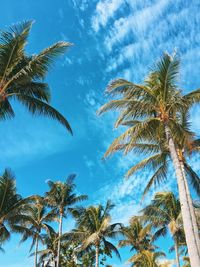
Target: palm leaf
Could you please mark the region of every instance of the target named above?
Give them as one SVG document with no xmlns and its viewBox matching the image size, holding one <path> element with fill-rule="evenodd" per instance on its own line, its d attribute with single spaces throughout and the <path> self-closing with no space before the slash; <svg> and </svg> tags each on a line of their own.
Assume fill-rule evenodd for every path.
<svg viewBox="0 0 200 267">
<path fill-rule="evenodd" d="M 46 103 L 40 100 L 30 96 L 20 94 L 16 96 L 19 101 L 28 108 L 29 111 L 34 115 L 41 115 L 46 116 L 52 118 L 56 120 L 66 127 L 66 128 L 72 135 L 72 130 L 68 122 L 64 117 L 63 115 L 62 115 L 55 109 Z"/>
<path fill-rule="evenodd" d="M 197 173 L 193 170 L 191 166 L 185 162 L 184 161 L 184 166 L 188 179 L 189 177 L 190 182 L 192 185 L 197 194 L 200 196 L 200 179 Z"/>
</svg>

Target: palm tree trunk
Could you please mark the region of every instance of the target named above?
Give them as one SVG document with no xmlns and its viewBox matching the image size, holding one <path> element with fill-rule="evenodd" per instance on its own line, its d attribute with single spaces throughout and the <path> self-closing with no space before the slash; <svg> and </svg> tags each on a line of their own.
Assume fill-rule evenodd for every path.
<svg viewBox="0 0 200 267">
<path fill-rule="evenodd" d="M 199 247 L 199 242 L 200 241 L 196 242 L 196 239 L 191 216 L 187 196 L 187 192 L 185 184 L 184 176 L 183 175 L 182 170 L 177 153 L 173 139 L 172 139 L 169 127 L 165 124 L 165 131 L 169 146 L 170 153 L 173 163 L 176 175 L 179 192 L 179 196 L 180 200 L 183 223 L 186 239 L 187 246 L 188 248 L 188 252 L 190 259 L 191 263 L 191 267 L 195 267 L 200 266 L 200 259 L 198 245 Z"/>
<path fill-rule="evenodd" d="M 194 230 L 196 242 L 198 245 L 198 249 L 199 255 L 200 257 L 200 247 L 199 232 L 197 223 L 197 219 L 196 217 L 194 208 L 190 192 L 186 176 L 185 172 L 185 168 L 182 160 L 179 160 L 181 165 L 183 175 L 185 183 L 186 190 L 188 202 L 189 203 L 189 207 L 192 220 L 192 222 Z"/>
<path fill-rule="evenodd" d="M 99 267 L 99 245 L 96 245 L 96 260 L 95 267 Z"/>
<path fill-rule="evenodd" d="M 177 267 L 180 267 L 180 262 L 179 255 L 178 246 L 179 248 L 178 244 L 178 241 L 176 237 L 174 237 L 175 248 L 176 262 Z"/>
<path fill-rule="evenodd" d="M 57 258 L 57 267 L 61 266 L 60 265 L 60 250 L 61 242 L 60 238 L 62 234 L 62 226 L 63 218 L 63 214 L 61 211 L 60 215 L 59 226 L 59 234 L 58 238 L 59 236 L 58 243 Z"/>
<path fill-rule="evenodd" d="M 35 267 L 37 267 L 37 261 L 38 247 L 38 235 L 36 238 L 35 251 L 35 261 L 34 259 L 35 265 L 34 263 Z"/>
</svg>

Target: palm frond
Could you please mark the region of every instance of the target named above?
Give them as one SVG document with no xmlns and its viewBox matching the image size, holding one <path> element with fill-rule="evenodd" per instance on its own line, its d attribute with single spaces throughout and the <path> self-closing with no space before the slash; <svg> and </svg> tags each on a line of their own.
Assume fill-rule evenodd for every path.
<svg viewBox="0 0 200 267">
<path fill-rule="evenodd" d="M 162 181 L 167 179 L 167 164 L 164 164 L 162 165 L 158 168 L 150 179 L 144 190 L 142 197 L 143 199 L 144 197 L 149 191 L 153 184 L 154 185 L 159 185 Z"/>
<path fill-rule="evenodd" d="M 26 95 L 21 95 L 21 94 L 16 96 L 19 101 L 28 108 L 29 111 L 34 115 L 41 115 L 49 117 L 54 119 L 61 123 L 72 135 L 72 130 L 69 123 L 68 122 L 64 117 L 62 114 L 61 114 L 54 108 L 48 104 L 40 100 L 30 96 Z"/>
<path fill-rule="evenodd" d="M 198 175 L 187 162 L 184 162 L 184 166 L 187 176 L 189 180 L 192 185 L 192 186 L 198 195 L 200 196 L 200 179 Z"/>
</svg>

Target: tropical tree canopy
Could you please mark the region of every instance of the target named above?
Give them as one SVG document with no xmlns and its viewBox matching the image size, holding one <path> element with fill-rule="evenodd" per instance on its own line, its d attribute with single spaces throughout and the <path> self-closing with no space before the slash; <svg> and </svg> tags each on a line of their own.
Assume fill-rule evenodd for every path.
<svg viewBox="0 0 200 267">
<path fill-rule="evenodd" d="M 129 225 L 125 227 L 122 227 L 121 232 L 122 230 L 123 239 L 119 241 L 119 247 L 123 247 L 128 246 L 130 247 L 130 251 L 134 251 L 134 250 L 138 252 L 145 250 L 153 250 L 154 248 L 153 244 L 152 243 L 153 240 L 151 231 L 152 227 L 152 225 L 150 224 L 144 225 L 142 221 L 142 217 L 134 216 L 130 221 Z"/>
<path fill-rule="evenodd" d="M 121 233 L 120 229 L 122 226 L 122 224 L 118 223 L 111 224 L 111 220 L 110 211 L 115 206 L 108 201 L 104 208 L 102 205 L 95 206 L 91 206 L 85 209 L 80 210 L 76 215 L 77 228 L 71 232 L 67 234 L 63 235 L 63 237 L 70 237 L 75 240 L 79 241 L 81 245 L 78 249 L 80 251 L 85 250 L 90 247 L 94 247 L 96 250 L 96 265 L 98 267 L 100 250 L 102 249 L 106 255 L 111 256 L 111 252 L 114 252 L 120 259 L 120 255 L 117 249 L 110 241 L 110 239 L 115 238 Z"/>
<path fill-rule="evenodd" d="M 143 154 L 145 158 L 140 162 L 136 164 L 127 172 L 126 177 L 129 177 L 137 171 L 152 168 L 154 172 L 147 185 L 144 194 L 148 191 L 153 184 L 158 184 L 166 179 L 170 161 L 170 154 L 164 130 L 165 122 L 168 122 L 170 129 L 181 154 L 194 152 L 199 150 L 199 139 L 195 139 L 195 135 L 189 128 L 189 115 L 188 111 L 191 106 L 199 101 L 200 93 L 199 89 L 186 95 L 182 95 L 177 83 L 179 72 L 180 62 L 177 56 L 172 57 L 168 54 L 164 54 L 160 61 L 159 60 L 145 80 L 143 84 L 135 84 L 123 79 L 118 79 L 111 82 L 107 87 L 106 92 L 109 96 L 118 98 L 108 102 L 99 109 L 98 114 L 101 114 L 111 110 L 116 110 L 120 112 L 115 124 L 115 127 L 123 126 L 127 129 L 117 138 L 113 142 L 105 153 L 106 157 L 118 151 L 123 151 L 125 155 L 128 153 L 133 152 L 139 155 Z M 200 180 L 198 176 L 188 163 L 184 160 L 186 171 L 195 189 L 199 193 L 200 184 Z"/>
<path fill-rule="evenodd" d="M 41 51 L 40 53 L 32 55 L 28 55 L 25 50 L 27 43 L 30 31 L 32 25 L 32 21 L 24 21 L 26 22 L 19 23 L 11 27 L 6 31 L 1 31 L 0 38 L 0 119 L 3 120 L 11 118 L 15 116 L 12 104 L 12 100 L 16 100 L 26 107 L 33 115 L 42 115 L 53 118 L 62 124 L 71 134 L 72 131 L 68 121 L 54 108 L 50 105 L 51 93 L 48 84 L 44 82 L 50 68 L 58 56 L 63 54 L 67 48 L 71 46 L 72 44 L 68 42 L 58 42 Z"/>
<path fill-rule="evenodd" d="M 23 199 L 21 195 L 17 194 L 15 182 L 15 177 L 13 173 L 9 169 L 5 169 L 5 170 L 2 176 L 0 176 L 0 246 L 6 241 L 10 239 L 11 233 L 11 232 L 15 230 L 16 225 L 22 220 L 23 209 L 30 200 L 30 198 Z"/>
</svg>

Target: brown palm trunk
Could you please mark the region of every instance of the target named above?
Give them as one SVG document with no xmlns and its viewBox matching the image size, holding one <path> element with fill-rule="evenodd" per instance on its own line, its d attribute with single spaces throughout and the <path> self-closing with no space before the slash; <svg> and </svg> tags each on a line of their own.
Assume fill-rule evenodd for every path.
<svg viewBox="0 0 200 267">
<path fill-rule="evenodd" d="M 176 259 L 176 263 L 177 267 L 180 267 L 179 250 L 178 252 L 179 245 L 178 247 L 178 241 L 176 237 L 174 237 L 174 241 L 175 245 L 174 243 L 175 247 L 175 251 Z"/>
<path fill-rule="evenodd" d="M 189 205 L 187 197 L 187 192 L 185 184 L 184 176 L 183 175 L 182 170 L 177 153 L 173 139 L 172 139 L 169 127 L 165 124 L 165 131 L 169 146 L 170 153 L 173 163 L 176 175 L 179 192 L 179 196 L 180 200 L 183 223 L 186 239 L 187 246 L 188 248 L 188 252 L 190 259 L 191 263 L 191 267 L 195 267 L 200 266 L 200 259 L 198 246 L 199 242 L 197 244 L 193 226 L 192 219 L 190 212 Z"/>
<path fill-rule="evenodd" d="M 35 267 L 37 267 L 37 261 L 38 247 L 38 236 L 36 237 L 35 250 L 35 256 L 34 263 Z"/>
<path fill-rule="evenodd" d="M 99 267 L 99 245 L 96 245 L 96 262 L 95 267 Z"/>
<path fill-rule="evenodd" d="M 62 224 L 63 218 L 63 214 L 61 211 L 60 215 L 59 226 L 59 236 L 58 243 L 57 258 L 57 267 L 60 267 L 60 252 L 61 242 L 60 238 L 62 234 Z"/>
</svg>

